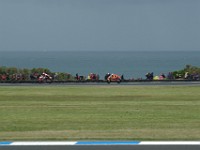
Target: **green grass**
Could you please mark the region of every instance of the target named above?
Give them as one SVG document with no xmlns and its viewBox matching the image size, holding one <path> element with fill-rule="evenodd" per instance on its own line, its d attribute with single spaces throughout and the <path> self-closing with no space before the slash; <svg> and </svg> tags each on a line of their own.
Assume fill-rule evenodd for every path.
<svg viewBox="0 0 200 150">
<path fill-rule="evenodd" d="M 30 86 L 18 87 L 0 86 L 0 141 L 7 140 L 200 140 L 200 87 L 196 86 L 136 86 L 109 86 Z"/>
</svg>

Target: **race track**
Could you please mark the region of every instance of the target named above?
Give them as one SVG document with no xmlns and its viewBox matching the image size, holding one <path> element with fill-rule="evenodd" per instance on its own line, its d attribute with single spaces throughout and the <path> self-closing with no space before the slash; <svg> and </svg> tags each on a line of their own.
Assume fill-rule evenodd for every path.
<svg viewBox="0 0 200 150">
<path fill-rule="evenodd" d="M 200 81 L 147 81 L 143 82 L 123 82 L 119 83 L 113 82 L 109 84 L 106 82 L 62 82 L 44 83 L 0 83 L 0 86 L 77 86 L 97 86 L 200 86 Z"/>
<path fill-rule="evenodd" d="M 33 150 L 60 150 L 110 150 L 199 150 L 200 148 L 200 142 L 177 142 L 164 142 L 160 141 L 156 142 L 144 142 L 124 141 L 114 142 L 114 143 L 110 141 L 104 142 L 100 141 L 96 142 L 92 141 L 94 142 L 84 141 L 86 142 L 77 142 L 77 145 L 72 142 L 9 142 L 0 142 L 0 150 L 28 150 L 26 149 Z"/>
</svg>

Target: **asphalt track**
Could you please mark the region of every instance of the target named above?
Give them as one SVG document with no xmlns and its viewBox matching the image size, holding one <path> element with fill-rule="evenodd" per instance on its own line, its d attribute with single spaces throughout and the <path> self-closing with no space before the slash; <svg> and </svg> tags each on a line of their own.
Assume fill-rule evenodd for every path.
<svg viewBox="0 0 200 150">
<path fill-rule="evenodd" d="M 200 145 L 83 145 L 78 145 L 74 146 L 0 146 L 0 150 L 200 150 Z"/>
<path fill-rule="evenodd" d="M 0 83 L 0 86 L 93 86 L 91 85 L 96 86 L 200 86 L 200 81 L 147 81 L 145 82 L 123 82 L 119 83 L 113 82 L 109 84 L 105 82 L 64 82 L 62 83 L 63 82 L 56 83 L 58 82 L 48 83 Z"/>
<path fill-rule="evenodd" d="M 26 142 L 21 141 L 23 142 L 17 141 L 19 142 L 0 142 L 0 150 L 28 150 L 58 150 L 56 149 L 63 150 L 113 150 L 199 150 L 200 148 L 200 141 L 149 141 L 100 141 L 51 141 L 53 142 L 48 141 L 44 141 Z"/>
</svg>

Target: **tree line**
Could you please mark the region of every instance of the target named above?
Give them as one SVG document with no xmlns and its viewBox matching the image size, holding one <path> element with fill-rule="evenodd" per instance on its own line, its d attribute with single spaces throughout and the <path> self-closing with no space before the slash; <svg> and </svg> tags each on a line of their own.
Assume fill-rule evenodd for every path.
<svg viewBox="0 0 200 150">
<path fill-rule="evenodd" d="M 0 66 L 0 78 L 1 82 L 3 80 L 7 81 L 16 80 L 23 80 L 27 81 L 32 80 L 34 79 L 30 77 L 36 76 L 36 81 L 38 77 L 44 73 L 49 74 L 54 80 L 63 81 L 70 80 L 74 80 L 74 78 L 71 74 L 63 72 L 56 72 L 56 73 L 51 71 L 47 68 L 35 68 L 29 69 L 25 68 L 21 69 L 21 68 L 12 67 Z"/>
<path fill-rule="evenodd" d="M 24 68 L 21 69 L 21 68 L 12 67 L 0 66 L 0 81 L 14 81 L 18 80 L 25 81 L 37 80 L 41 74 L 45 73 L 51 76 L 54 81 L 73 81 L 78 79 L 78 75 L 74 76 L 68 73 L 64 72 L 53 72 L 51 71 L 47 68 L 34 68 L 30 69 Z M 165 78 L 170 80 L 175 79 L 184 79 L 195 80 L 199 80 L 200 76 L 200 67 L 198 67 L 190 65 L 186 65 L 183 69 L 177 70 L 170 72 L 170 76 L 171 77 Z M 93 74 L 92 78 L 96 74 Z M 152 79 L 153 81 L 153 76 Z M 82 78 L 85 79 L 87 78 Z M 95 77 L 94 79 L 96 79 Z M 99 81 L 99 78 L 98 79 Z"/>
<path fill-rule="evenodd" d="M 183 69 L 179 70 L 173 72 L 173 76 L 176 78 L 181 78 L 195 80 L 199 80 L 200 76 L 200 68 L 196 66 L 188 65 L 186 65 Z"/>
</svg>

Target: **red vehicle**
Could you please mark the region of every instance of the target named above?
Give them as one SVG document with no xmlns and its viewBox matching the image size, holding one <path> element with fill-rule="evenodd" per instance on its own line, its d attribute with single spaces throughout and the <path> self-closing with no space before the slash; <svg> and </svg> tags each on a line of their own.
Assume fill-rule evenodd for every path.
<svg viewBox="0 0 200 150">
<path fill-rule="evenodd" d="M 3 74 L 4 75 L 0 75 L 0 80 L 4 80 L 3 81 L 7 80 L 7 75 Z"/>
<path fill-rule="evenodd" d="M 49 75 L 47 73 L 43 73 L 38 77 L 38 81 L 41 82 L 52 82 L 53 78 Z"/>
<path fill-rule="evenodd" d="M 119 75 L 115 74 L 108 74 L 110 73 L 106 74 L 105 78 L 108 83 L 113 82 L 115 82 L 120 83 L 121 81 L 121 77 Z"/>
<path fill-rule="evenodd" d="M 87 78 L 87 80 L 92 81 L 98 81 L 99 79 L 99 75 L 98 74 L 90 73 Z"/>
</svg>

